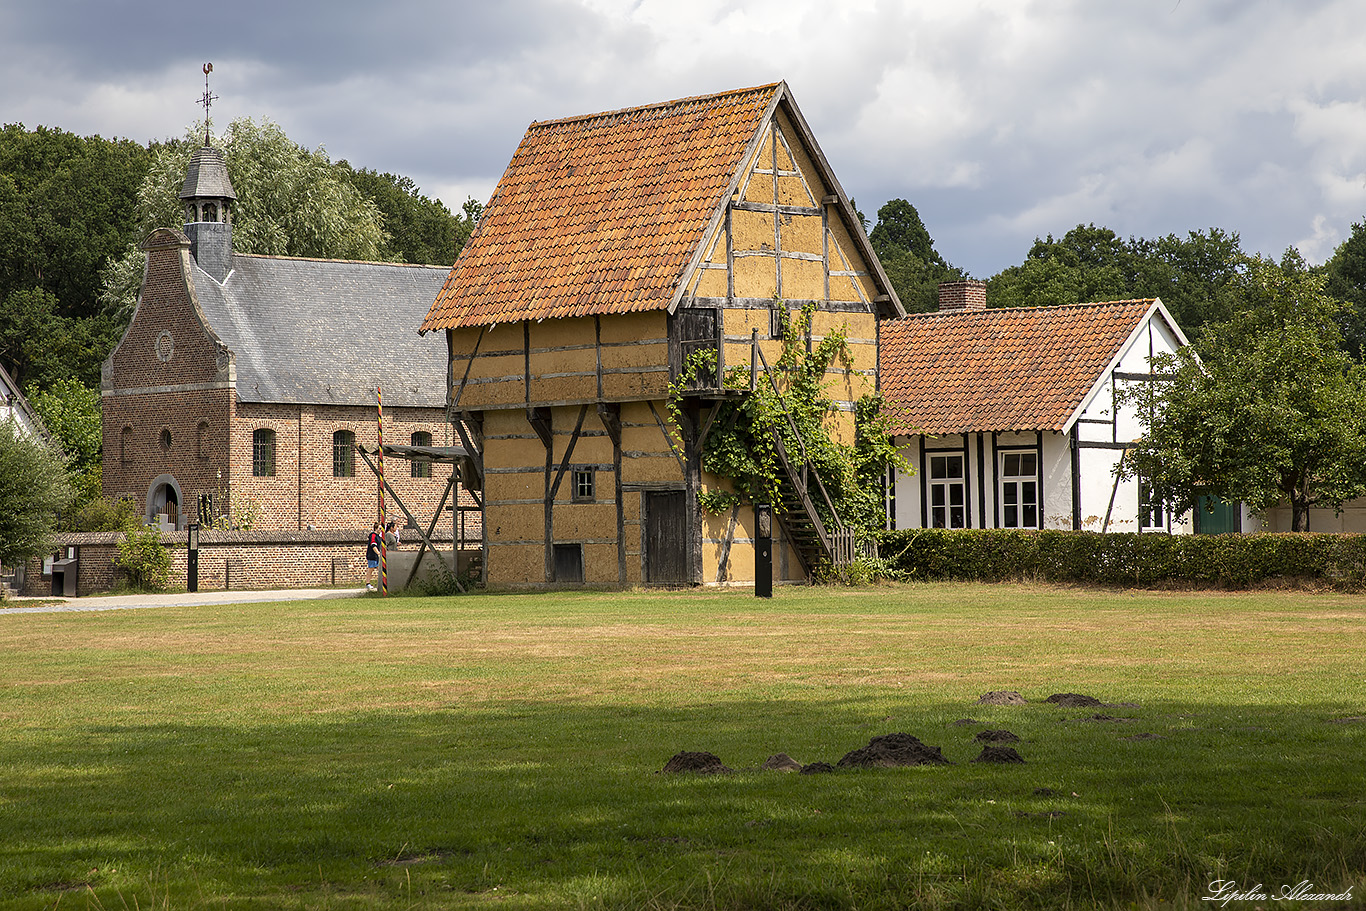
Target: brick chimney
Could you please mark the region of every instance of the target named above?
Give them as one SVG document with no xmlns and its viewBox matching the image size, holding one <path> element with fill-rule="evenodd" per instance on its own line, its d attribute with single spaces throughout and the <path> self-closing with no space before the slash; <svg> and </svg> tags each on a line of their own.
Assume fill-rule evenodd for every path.
<svg viewBox="0 0 1366 911">
<path fill-rule="evenodd" d="M 938 287 L 938 311 L 943 312 L 967 310 L 986 310 L 986 282 L 979 280 L 966 280 L 962 281 L 940 283 Z"/>
</svg>

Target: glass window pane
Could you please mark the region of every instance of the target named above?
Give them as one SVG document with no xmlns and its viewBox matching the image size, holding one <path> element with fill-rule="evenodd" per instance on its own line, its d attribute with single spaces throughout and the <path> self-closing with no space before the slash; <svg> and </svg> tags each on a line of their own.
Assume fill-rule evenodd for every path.
<svg viewBox="0 0 1366 911">
<path fill-rule="evenodd" d="M 1037 474 L 1037 453 L 1025 453 L 1020 455 L 1020 469 L 1019 474 L 1025 476 L 1033 476 Z"/>
<path fill-rule="evenodd" d="M 1015 477 L 1020 475 L 1020 454 L 1006 454 L 1004 457 L 1004 467 L 1003 474 L 1008 477 Z"/>
</svg>

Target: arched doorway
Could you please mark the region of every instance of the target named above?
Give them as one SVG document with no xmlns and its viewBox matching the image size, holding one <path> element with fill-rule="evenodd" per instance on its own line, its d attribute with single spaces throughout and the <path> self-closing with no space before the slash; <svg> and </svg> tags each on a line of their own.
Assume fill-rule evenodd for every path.
<svg viewBox="0 0 1366 911">
<path fill-rule="evenodd" d="M 181 516 L 182 493 L 178 483 L 171 475 L 161 475 L 156 478 L 149 487 L 146 503 L 145 520 L 149 523 L 159 525 L 164 517 L 165 522 L 177 530 L 182 529 Z"/>
</svg>

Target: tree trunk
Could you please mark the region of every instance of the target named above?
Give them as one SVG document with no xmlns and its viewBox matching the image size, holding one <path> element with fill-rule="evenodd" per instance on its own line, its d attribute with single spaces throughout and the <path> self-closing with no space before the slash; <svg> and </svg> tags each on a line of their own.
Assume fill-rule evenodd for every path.
<svg viewBox="0 0 1366 911">
<path fill-rule="evenodd" d="M 1306 499 L 1298 496 L 1291 496 L 1292 514 L 1292 532 L 1309 532 L 1309 505 Z"/>
</svg>

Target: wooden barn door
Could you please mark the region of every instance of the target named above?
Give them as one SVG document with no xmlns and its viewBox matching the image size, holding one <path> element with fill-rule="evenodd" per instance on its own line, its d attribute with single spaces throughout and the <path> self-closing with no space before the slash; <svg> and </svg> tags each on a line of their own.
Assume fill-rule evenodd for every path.
<svg viewBox="0 0 1366 911">
<path fill-rule="evenodd" d="M 667 583 L 682 584 L 688 582 L 686 552 L 685 491 L 645 492 L 645 581 L 649 583 Z"/>
</svg>

